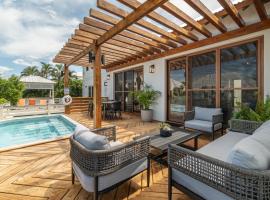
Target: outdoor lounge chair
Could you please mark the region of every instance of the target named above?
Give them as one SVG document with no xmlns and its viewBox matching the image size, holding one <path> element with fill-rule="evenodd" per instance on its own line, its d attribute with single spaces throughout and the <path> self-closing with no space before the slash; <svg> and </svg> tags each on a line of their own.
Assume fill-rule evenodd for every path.
<svg viewBox="0 0 270 200">
<path fill-rule="evenodd" d="M 147 172 L 147 186 L 149 186 L 150 176 L 150 162 L 148 158 L 149 150 L 149 144 L 150 140 L 148 136 L 125 144 L 121 143 L 119 144 L 104 150 L 89 150 L 75 139 L 74 134 L 70 137 L 71 149 L 70 154 L 72 161 L 72 183 L 74 184 L 75 174 L 82 186 L 86 191 L 94 193 L 94 200 L 98 200 L 99 193 L 107 191 L 112 189 L 124 182 L 132 178 L 138 174 L 146 170 Z M 111 141 L 115 141 L 115 127 L 109 127 L 93 130 L 91 131 L 100 135 L 104 135 Z"/>
<path fill-rule="evenodd" d="M 228 133 L 198 150 L 196 152 L 174 145 L 169 146 L 168 157 L 169 170 L 168 187 L 169 200 L 172 198 L 172 185 L 190 195 L 192 199 L 223 200 L 230 200 L 234 199 L 245 200 L 263 200 L 270 199 L 270 158 L 269 154 L 270 150 L 270 140 L 269 136 L 270 126 L 270 121 L 263 124 L 256 122 L 240 120 L 232 120 L 230 129 Z"/>
<path fill-rule="evenodd" d="M 223 134 L 223 114 L 221 110 L 221 108 L 209 108 L 195 107 L 195 110 L 189 112 L 185 112 L 184 120 L 185 120 L 184 124 L 184 128 L 187 128 L 201 131 L 204 133 L 208 133 L 212 134 L 212 139 L 213 141 L 215 137 L 215 133 L 219 131 Z"/>
</svg>

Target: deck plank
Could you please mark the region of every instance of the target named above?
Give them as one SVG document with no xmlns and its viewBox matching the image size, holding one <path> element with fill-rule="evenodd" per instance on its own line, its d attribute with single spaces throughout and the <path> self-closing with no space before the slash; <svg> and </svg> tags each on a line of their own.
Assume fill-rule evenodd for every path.
<svg viewBox="0 0 270 200">
<path fill-rule="evenodd" d="M 0 200 L 36 200 L 59 199 L 66 200 L 85 199 L 92 200 L 92 194 L 87 192 L 83 189 L 77 180 L 73 186 L 71 183 L 71 164 L 69 156 L 69 140 L 67 139 L 18 149 L 2 152 L 0 154 Z M 117 188 L 101 195 L 101 200 L 140 199 L 146 200 L 167 199 L 167 177 L 168 175 L 167 168 L 153 161 L 151 167 L 151 174 L 150 187 L 146 188 L 146 172 L 140 174 L 136 176 L 131 180 L 124 183 Z M 157 122 L 149 123 L 143 123 L 137 115 L 124 115 L 122 120 L 103 122 L 103 126 L 116 125 L 117 131 L 117 139 L 124 142 L 130 141 L 136 136 L 147 134 L 158 129 L 159 126 Z M 93 128 L 93 120 L 82 114 L 73 114 L 68 116 L 90 128 Z M 173 199 L 184 200 L 189 200 L 191 199 L 180 191 L 173 189 Z M 202 146 L 209 141 L 203 137 L 199 142 L 199 146 Z M 192 142 L 187 143 L 192 145 Z"/>
</svg>

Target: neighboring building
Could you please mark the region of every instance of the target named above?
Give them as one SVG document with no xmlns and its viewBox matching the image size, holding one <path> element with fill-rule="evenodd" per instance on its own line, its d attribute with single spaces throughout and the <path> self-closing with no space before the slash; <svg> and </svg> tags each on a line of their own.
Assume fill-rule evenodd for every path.
<svg viewBox="0 0 270 200">
<path fill-rule="evenodd" d="M 87 67 L 83 67 L 83 76 L 82 74 L 83 80 L 83 87 L 82 91 L 83 97 L 93 97 L 93 70 L 91 68 Z M 110 96 L 107 94 L 107 90 L 108 78 L 107 74 L 105 70 L 102 70 L 102 96 L 105 97 Z"/>
</svg>

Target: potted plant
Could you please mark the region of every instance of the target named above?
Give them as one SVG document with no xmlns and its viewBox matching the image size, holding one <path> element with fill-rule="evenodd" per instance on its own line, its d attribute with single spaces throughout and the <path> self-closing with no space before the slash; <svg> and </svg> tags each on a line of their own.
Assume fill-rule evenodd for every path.
<svg viewBox="0 0 270 200">
<path fill-rule="evenodd" d="M 142 121 L 148 122 L 152 121 L 153 117 L 153 110 L 150 109 L 151 105 L 153 105 L 155 102 L 158 96 L 161 94 L 160 91 L 157 91 L 152 88 L 152 86 L 146 84 L 142 90 L 135 91 L 130 93 L 131 96 L 132 94 L 137 102 L 138 102 L 142 109 L 141 110 L 141 115 Z"/>
<path fill-rule="evenodd" d="M 169 124 L 162 122 L 160 125 L 160 136 L 163 137 L 169 137 L 173 134 L 172 133 L 173 130 Z"/>
</svg>

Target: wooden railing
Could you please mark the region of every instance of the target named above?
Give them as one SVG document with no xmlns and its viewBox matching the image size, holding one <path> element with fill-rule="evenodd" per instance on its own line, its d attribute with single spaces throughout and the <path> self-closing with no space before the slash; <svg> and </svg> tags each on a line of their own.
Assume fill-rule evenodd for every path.
<svg viewBox="0 0 270 200">
<path fill-rule="evenodd" d="M 69 106 L 70 113 L 87 112 L 88 110 L 89 101 L 93 98 L 90 97 L 72 97 L 72 102 Z"/>
</svg>

